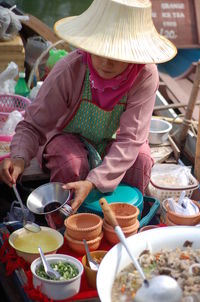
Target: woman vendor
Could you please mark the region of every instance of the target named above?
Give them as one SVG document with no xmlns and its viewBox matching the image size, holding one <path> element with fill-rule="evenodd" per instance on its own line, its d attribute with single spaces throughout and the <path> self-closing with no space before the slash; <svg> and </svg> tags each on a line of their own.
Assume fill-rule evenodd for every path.
<svg viewBox="0 0 200 302">
<path fill-rule="evenodd" d="M 150 0 L 94 0 L 90 7 L 79 16 L 62 19 L 55 24 L 54 28 L 57 35 L 76 48 L 57 63 L 44 82 L 35 101 L 27 108 L 24 120 L 18 124 L 11 145 L 11 158 L 4 160 L 0 166 L 0 179 L 10 186 L 15 183 L 33 157 L 37 156 L 42 166 L 50 171 L 50 182 L 57 181 L 64 183 L 64 188 L 73 189 L 75 193 L 72 207 L 75 212 L 94 187 L 103 192 L 111 192 L 122 182 L 138 188 L 143 194 L 148 184 L 153 163 L 148 142 L 150 123 L 159 82 L 158 72 L 155 63 L 165 62 L 173 58 L 176 54 L 176 47 L 164 37 L 158 34 L 153 24 L 151 15 L 152 11 Z"/>
</svg>

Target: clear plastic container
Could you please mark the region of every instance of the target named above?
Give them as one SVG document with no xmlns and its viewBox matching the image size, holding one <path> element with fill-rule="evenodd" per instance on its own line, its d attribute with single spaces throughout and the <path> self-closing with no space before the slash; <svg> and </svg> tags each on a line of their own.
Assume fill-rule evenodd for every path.
<svg viewBox="0 0 200 302">
<path fill-rule="evenodd" d="M 39 91 L 39 90 L 43 83 L 43 81 L 38 81 L 36 86 L 31 89 L 29 97 L 31 101 L 35 101 L 34 100 L 36 97 Z"/>
<path fill-rule="evenodd" d="M 28 97 L 30 92 L 30 90 L 26 82 L 25 78 L 25 74 L 24 72 L 20 72 L 19 74 L 19 78 L 16 84 L 15 89 L 15 94 L 22 95 L 20 96 Z"/>
</svg>

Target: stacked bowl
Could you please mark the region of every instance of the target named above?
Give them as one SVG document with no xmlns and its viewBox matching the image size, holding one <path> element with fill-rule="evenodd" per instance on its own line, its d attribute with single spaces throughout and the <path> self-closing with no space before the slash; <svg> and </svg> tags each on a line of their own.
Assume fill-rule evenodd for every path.
<svg viewBox="0 0 200 302">
<path fill-rule="evenodd" d="M 113 203 L 108 204 L 115 215 L 115 216 L 119 225 L 124 233 L 125 237 L 128 237 L 138 232 L 139 224 L 138 217 L 139 213 L 139 209 L 136 206 L 129 204 L 121 202 L 117 202 Z M 109 222 L 106 217 L 104 217 L 103 224 L 104 237 L 105 237 L 107 241 L 111 244 L 115 244 L 119 242 L 119 240 L 113 228 L 109 223 Z"/>
<path fill-rule="evenodd" d="M 98 249 L 99 245 L 100 245 L 103 234 L 102 229 L 103 221 L 101 217 L 95 214 L 89 213 L 80 213 L 72 215 L 65 219 L 64 223 L 66 228 L 64 235 L 68 244 L 68 245 L 71 249 L 77 253 L 81 254 L 85 254 L 85 249 L 83 241 L 84 238 L 86 240 L 90 251 L 94 251 L 94 250 Z"/>
</svg>

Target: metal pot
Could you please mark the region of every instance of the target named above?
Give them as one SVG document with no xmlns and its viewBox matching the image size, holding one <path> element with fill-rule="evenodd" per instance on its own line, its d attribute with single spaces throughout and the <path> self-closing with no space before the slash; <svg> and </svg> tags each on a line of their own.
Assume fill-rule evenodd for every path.
<svg viewBox="0 0 200 302">
<path fill-rule="evenodd" d="M 45 217 L 49 226 L 55 229 L 63 227 L 64 223 L 64 219 L 69 216 L 73 212 L 69 202 L 71 198 L 70 191 L 62 188 L 63 184 L 58 182 L 51 182 L 38 187 L 28 196 L 27 202 L 27 206 L 30 211 L 36 214 L 45 215 Z"/>
<path fill-rule="evenodd" d="M 172 127 L 172 125 L 168 122 L 160 119 L 156 119 L 152 118 L 151 120 L 149 136 L 149 143 L 152 144 L 161 144 L 165 142 L 168 138 L 169 132 L 171 131 Z"/>
</svg>

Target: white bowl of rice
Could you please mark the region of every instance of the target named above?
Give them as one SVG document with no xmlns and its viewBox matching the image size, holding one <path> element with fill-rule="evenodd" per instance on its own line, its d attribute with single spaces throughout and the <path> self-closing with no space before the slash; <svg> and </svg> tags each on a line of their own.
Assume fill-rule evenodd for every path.
<svg viewBox="0 0 200 302">
<path fill-rule="evenodd" d="M 200 296 L 200 283 L 196 284 L 195 280 L 200 275 L 200 265 L 198 262 L 200 255 L 200 228 L 193 226 L 170 226 L 168 227 L 162 227 L 149 230 L 131 236 L 127 238 L 127 242 L 134 256 L 139 260 L 140 264 L 144 263 L 146 277 L 147 279 L 152 277 L 151 273 L 155 273 L 154 269 L 163 263 L 163 258 L 161 262 L 158 257 L 164 257 L 166 263 L 163 264 L 163 272 L 161 267 L 162 274 L 168 274 L 175 278 L 179 278 L 186 286 L 181 286 L 183 291 L 183 299 L 179 302 L 196 301 Z M 118 243 L 106 254 L 101 263 L 97 275 L 97 288 L 99 297 L 102 302 L 113 302 L 132 301 L 135 294 L 142 283 L 142 280 L 139 280 L 139 275 L 132 263 L 125 249 L 120 242 Z M 177 269 L 185 267 L 182 271 L 176 272 Z M 183 281 L 183 276 L 191 279 Z M 178 262 L 185 261 L 183 265 Z M 148 264 L 150 258 L 152 262 Z M 134 283 L 138 281 L 138 285 Z M 169 272 L 166 273 L 166 268 Z M 179 284 L 179 279 L 176 280 Z"/>
</svg>

